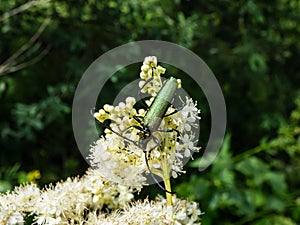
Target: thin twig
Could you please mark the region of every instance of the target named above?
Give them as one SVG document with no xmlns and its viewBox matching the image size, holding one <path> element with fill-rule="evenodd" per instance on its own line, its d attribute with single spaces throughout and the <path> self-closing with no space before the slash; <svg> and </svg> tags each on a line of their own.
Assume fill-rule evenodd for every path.
<svg viewBox="0 0 300 225">
<path fill-rule="evenodd" d="M 21 63 L 15 66 L 10 67 L 8 71 L 7 70 L 6 74 L 14 72 L 20 70 L 36 63 L 42 59 L 45 55 L 47 55 L 50 50 L 50 45 L 48 45 L 40 54 L 26 62 Z"/>
<path fill-rule="evenodd" d="M 0 16 L 0 22 L 1 22 L 9 18 L 26 10 L 30 8 L 31 7 L 35 6 L 42 3 L 48 2 L 50 0 L 33 0 L 35 1 L 30 1 L 8 12 L 5 12 L 1 18 Z"/>
<path fill-rule="evenodd" d="M 50 22 L 50 18 L 46 18 L 39 28 L 35 34 L 20 48 L 0 65 L 0 76 L 6 74 L 11 73 L 24 68 L 35 63 L 43 58 L 49 51 L 49 46 L 41 52 L 38 56 L 34 57 L 34 58 L 22 63 L 21 61 L 22 61 L 29 57 L 25 55 L 28 53 L 29 49 L 33 47 L 35 43 L 41 35 L 47 26 Z"/>
<path fill-rule="evenodd" d="M 44 20 L 44 21 L 39 28 L 35 34 L 18 50 L 3 63 L 4 64 L 10 64 L 11 62 L 16 60 L 16 58 L 17 58 L 33 45 L 40 36 L 46 27 L 50 22 L 50 19 L 48 18 Z"/>
</svg>

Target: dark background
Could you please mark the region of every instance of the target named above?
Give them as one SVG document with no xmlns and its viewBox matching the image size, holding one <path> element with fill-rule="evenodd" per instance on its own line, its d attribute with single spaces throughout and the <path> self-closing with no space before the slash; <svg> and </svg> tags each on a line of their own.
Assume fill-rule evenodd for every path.
<svg viewBox="0 0 300 225">
<path fill-rule="evenodd" d="M 96 58 L 110 49 L 132 41 L 153 39 L 173 42 L 190 49 L 203 59 L 213 71 L 219 82 L 224 94 L 228 111 L 227 126 L 227 134 L 220 154 L 209 169 L 200 173 L 197 168 L 199 161 L 195 160 L 186 167 L 187 173 L 172 182 L 178 196 L 199 202 L 203 213 L 203 224 L 254 224 L 258 225 L 273 224 L 296 224 L 300 219 L 300 203 L 299 198 L 300 170 L 300 97 L 299 93 L 300 75 L 300 25 L 300 0 L 256 1 L 252 0 L 234 1 L 225 0 L 217 1 L 186 1 L 182 0 L 170 1 L 115 1 L 74 0 L 38 1 L 5 0 L 0 2 L 0 184 L 0 190 L 3 192 L 25 181 L 33 181 L 42 186 L 47 183 L 84 173 L 88 166 L 78 150 L 72 131 L 71 110 L 73 95 L 77 84 L 83 73 Z M 138 77 L 140 64 L 121 71 L 109 81 L 110 89 L 101 92 L 101 98 L 110 104 L 120 88 Z M 197 100 L 202 113 L 202 118 L 209 118 L 209 108 L 203 95 L 195 88 L 189 88 L 191 96 Z M 205 147 L 210 130 L 208 120 L 201 120 L 200 146 Z M 157 192 L 163 194 L 157 187 L 153 186 L 144 189 L 141 196 L 153 195 Z M 171 68 L 167 71 L 182 77 L 184 86 L 192 87 L 191 80 L 184 80 L 180 72 Z"/>
</svg>

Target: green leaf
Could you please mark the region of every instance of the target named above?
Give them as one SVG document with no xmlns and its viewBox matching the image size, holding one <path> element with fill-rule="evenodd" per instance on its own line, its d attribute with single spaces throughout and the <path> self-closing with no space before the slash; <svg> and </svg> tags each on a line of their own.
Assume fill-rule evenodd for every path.
<svg viewBox="0 0 300 225">
<path fill-rule="evenodd" d="M 291 219 L 291 218 L 279 215 L 273 215 L 265 217 L 254 223 L 252 224 L 255 225 L 297 225 L 297 223 Z"/>
<path fill-rule="evenodd" d="M 235 165 L 235 169 L 243 174 L 247 176 L 253 176 L 255 177 L 260 176 L 261 178 L 264 177 L 264 173 L 268 172 L 269 170 L 269 165 L 268 165 L 260 159 L 255 156 L 253 156 L 248 158 L 247 158 L 244 160 L 240 162 L 239 162 Z M 258 186 L 263 180 L 264 179 L 262 179 L 257 179 L 258 182 L 256 182 Z"/>
<path fill-rule="evenodd" d="M 274 193 L 278 194 L 282 194 L 286 192 L 287 190 L 287 185 L 285 179 L 285 175 L 283 173 L 277 172 L 270 172 L 266 174 L 266 179 L 270 185 Z"/>
<path fill-rule="evenodd" d="M 0 180 L 0 193 L 3 193 L 7 191 L 12 189 L 13 186 L 12 185 L 9 181 L 4 180 Z"/>
<path fill-rule="evenodd" d="M 266 72 L 267 68 L 266 60 L 265 56 L 260 53 L 254 53 L 250 56 L 249 63 L 250 67 L 253 72 Z"/>
</svg>

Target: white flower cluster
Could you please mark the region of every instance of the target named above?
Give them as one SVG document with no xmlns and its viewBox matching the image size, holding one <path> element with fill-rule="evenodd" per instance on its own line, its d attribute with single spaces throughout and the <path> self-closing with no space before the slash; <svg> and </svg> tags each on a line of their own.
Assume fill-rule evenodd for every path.
<svg viewBox="0 0 300 225">
<path fill-rule="evenodd" d="M 177 199 L 176 197 L 173 197 L 174 204 L 172 206 L 167 204 L 166 199 L 160 197 L 155 201 L 143 200 L 145 201 L 138 201 L 126 207 L 121 211 L 116 211 L 108 216 L 105 214 L 95 215 L 97 214 L 91 214 L 88 220 L 89 224 L 108 225 L 139 225 L 143 224 L 154 225 L 168 224 L 179 225 L 200 225 L 199 216 L 202 214 L 197 203 L 184 200 Z"/>
<path fill-rule="evenodd" d="M 91 149 L 90 158 L 95 169 L 89 169 L 82 178 L 69 178 L 63 182 L 59 182 L 55 185 L 50 185 L 41 190 L 34 184 L 17 187 L 12 191 L 0 195 L 0 224 L 11 225 L 21 225 L 26 224 L 31 220 L 37 225 L 74 224 L 85 224 L 118 225 L 147 224 L 151 225 L 162 224 L 187 224 L 192 225 L 200 224 L 199 219 L 201 212 L 197 203 L 179 199 L 174 195 L 167 193 L 167 200 L 161 197 L 153 201 L 146 200 L 130 203 L 134 197 L 133 192 L 140 189 L 147 184 L 144 174 L 149 172 L 145 160 L 145 151 L 152 172 L 163 178 L 166 187 L 170 190 L 170 174 L 174 177 L 183 172 L 183 159 L 191 157 L 192 153 L 198 151 L 196 135 L 193 128 L 198 128 L 199 112 L 191 98 L 186 98 L 181 110 L 168 116 L 161 118 L 161 122 L 158 130 L 151 131 L 154 138 L 146 143 L 145 150 L 141 146 L 141 133 L 144 127 L 136 118 L 143 118 L 147 112 L 144 108 L 137 111 L 134 107 L 136 100 L 129 96 L 125 102 L 115 106 L 106 105 L 93 115 L 102 123 L 108 119 L 113 121 L 105 131 L 105 137 L 101 137 Z M 143 93 L 151 94 L 151 99 L 147 103 L 151 104 L 164 84 L 160 76 L 166 70 L 158 64 L 155 56 L 145 58 L 140 75 L 142 79 L 139 85 Z M 177 111 L 174 107 L 170 105 L 167 114 Z M 177 81 L 179 89 L 181 83 Z M 112 212 L 103 211 L 108 209 Z"/>
<path fill-rule="evenodd" d="M 0 196 L 0 224 L 11 225 L 23 225 L 28 217 L 32 217 L 36 224 L 52 225 L 61 224 L 82 224 L 121 225 L 147 224 L 151 225 L 166 224 L 173 224 L 178 225 L 183 224 L 196 225 L 200 225 L 200 215 L 202 214 L 197 203 L 179 199 L 173 196 L 174 205 L 168 205 L 165 198 L 160 197 L 153 201 L 145 200 L 127 204 L 134 196 L 123 186 L 113 184 L 103 180 L 95 171 L 89 170 L 86 176 L 80 179 L 69 179 L 62 183 L 58 183 L 54 186 L 49 187 L 42 190 L 38 189 L 34 184 L 18 187 L 12 192 Z M 109 214 L 99 210 L 105 205 L 112 209 L 118 209 Z"/>
<path fill-rule="evenodd" d="M 121 103 L 116 107 L 105 105 L 103 109 L 96 113 L 95 117 L 101 122 L 109 118 L 115 122 L 111 124 L 111 129 L 115 131 L 115 133 L 108 129 L 104 130 L 106 134 L 105 138 L 101 137 L 91 149 L 91 165 L 105 177 L 110 180 L 140 191 L 142 186 L 146 184 L 146 178 L 141 174 L 146 170 L 143 154 L 143 150 L 131 143 L 126 141 L 124 138 L 116 134 L 119 133 L 131 140 L 138 141 L 138 135 L 134 136 L 128 132 L 121 132 L 133 124 L 137 125 L 137 122 L 133 118 L 137 113 L 133 106 L 135 103 L 135 98 L 127 98 L 125 103 Z"/>
<path fill-rule="evenodd" d="M 40 198 L 40 189 L 34 184 L 17 187 L 12 192 L 8 192 L 5 194 L 0 194 L 0 224 L 5 224 L 14 225 L 23 224 L 23 218 L 26 212 L 33 212 L 35 209 L 35 204 Z"/>
<path fill-rule="evenodd" d="M 139 82 L 139 87 L 142 88 L 141 92 L 143 93 L 147 93 L 154 97 L 158 93 L 162 86 L 161 74 L 165 74 L 166 69 L 157 64 L 157 58 L 154 56 L 150 56 L 146 57 L 141 68 L 140 77 L 143 80 Z M 148 81 L 148 85 L 144 86 L 147 80 Z"/>
<path fill-rule="evenodd" d="M 55 186 L 51 185 L 41 190 L 36 185 L 32 184 L 18 187 L 13 191 L 0 195 L 0 224 L 7 224 L 12 225 L 23 224 L 23 220 L 29 215 L 33 216 L 36 224 L 79 224 L 86 221 L 85 214 L 100 210 L 105 206 L 112 209 L 116 209 L 120 207 L 124 207 L 128 202 L 132 200 L 133 196 L 132 192 L 126 187 L 119 184 L 110 182 L 105 179 L 94 170 L 88 170 L 87 174 L 81 178 L 69 178 L 63 182 L 58 182 Z"/>
<path fill-rule="evenodd" d="M 124 104 L 122 101 L 118 106 L 104 105 L 104 107 L 94 114 L 94 117 L 102 123 L 107 119 L 111 120 L 110 129 L 105 130 L 106 135 L 98 140 L 96 144 L 92 149 L 90 157 L 92 164 L 102 175 L 111 180 L 139 190 L 147 183 L 144 174 L 148 172 L 143 155 L 145 150 L 138 146 L 141 130 L 136 128 L 137 126 L 143 129 L 142 125 L 133 117 L 136 116 L 141 118 L 146 115 L 146 111 L 142 109 L 138 111 L 134 108 L 136 101 L 133 97 L 128 97 Z M 199 114 L 200 111 L 196 108 L 196 104 L 190 98 L 186 98 L 183 108 L 177 112 L 169 116 L 163 118 L 158 131 L 152 131 L 156 141 L 152 140 L 147 145 L 149 164 L 153 173 L 161 177 L 171 174 L 175 179 L 178 173 L 183 173 L 183 158 L 188 158 L 200 148 L 196 147 L 198 141 L 193 128 L 198 128 Z M 152 56 L 146 57 L 142 66 L 140 76 L 142 79 L 139 84 L 142 92 L 148 92 L 152 97 L 147 103 L 151 103 L 164 84 L 160 76 L 166 69 L 158 65 L 156 57 Z M 176 109 L 171 105 L 168 110 L 167 114 L 174 112 Z M 175 130 L 172 132 L 161 132 L 164 130 L 171 130 Z M 179 80 L 178 84 L 179 88 L 181 84 Z"/>
</svg>

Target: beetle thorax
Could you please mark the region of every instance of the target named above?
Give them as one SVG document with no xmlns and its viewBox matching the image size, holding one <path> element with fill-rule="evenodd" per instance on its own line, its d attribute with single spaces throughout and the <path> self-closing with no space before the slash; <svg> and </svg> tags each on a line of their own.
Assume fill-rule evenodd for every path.
<svg viewBox="0 0 300 225">
<path fill-rule="evenodd" d="M 150 137 L 152 133 L 148 127 L 146 125 L 143 130 L 138 133 L 140 134 L 138 134 L 141 140 L 145 140 L 149 138 Z"/>
</svg>

